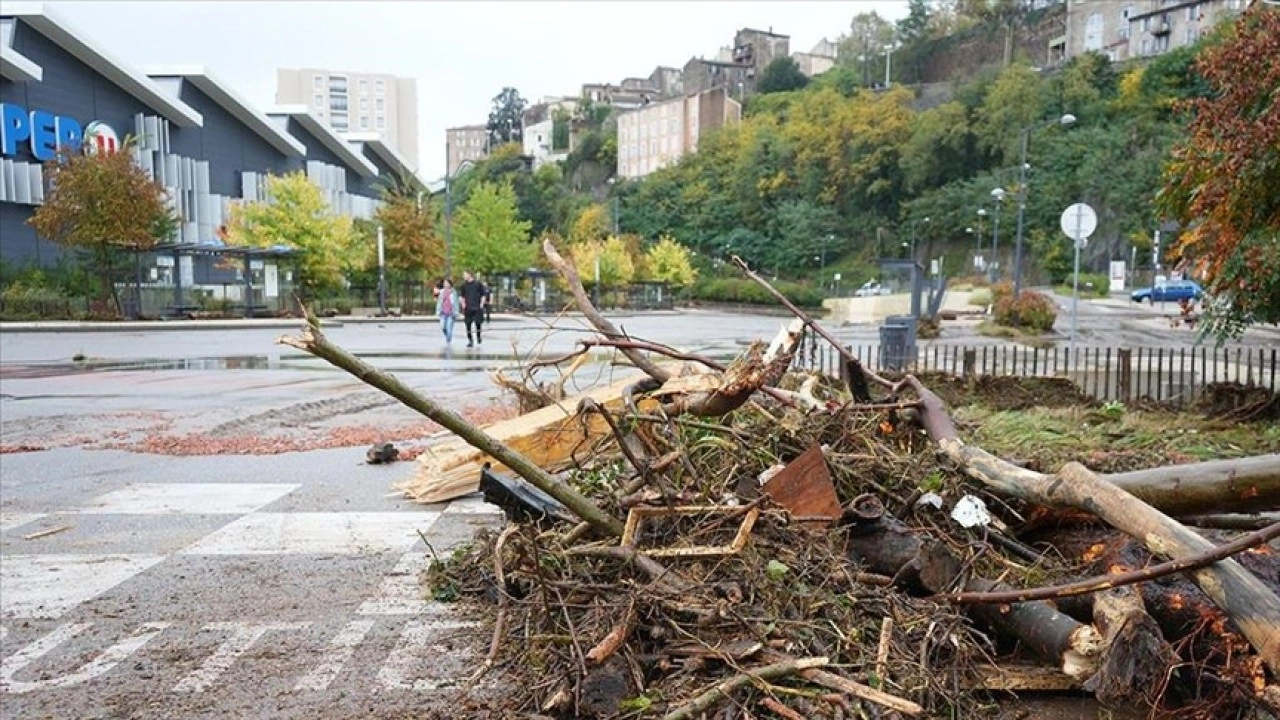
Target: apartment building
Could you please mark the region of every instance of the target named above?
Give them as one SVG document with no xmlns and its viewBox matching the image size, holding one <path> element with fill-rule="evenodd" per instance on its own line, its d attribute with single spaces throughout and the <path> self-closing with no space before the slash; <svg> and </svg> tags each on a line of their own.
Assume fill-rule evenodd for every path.
<svg viewBox="0 0 1280 720">
<path fill-rule="evenodd" d="M 689 94 L 697 94 L 716 88 L 724 88 L 733 96 L 740 99 L 754 92 L 756 80 L 768 64 L 777 58 L 789 55 L 789 36 L 775 33 L 771 29 L 767 31 L 746 28 L 736 32 L 732 48 L 722 48 L 714 59 L 693 58 L 683 68 L 684 91 Z"/>
<path fill-rule="evenodd" d="M 1243 10 L 1248 0 L 1071 0 L 1068 6 L 1066 50 L 1068 59 L 1087 52 L 1099 52 L 1116 61 L 1153 56 L 1196 42 L 1218 22 Z"/>
<path fill-rule="evenodd" d="M 837 44 L 824 38 L 808 52 L 798 52 L 792 53 L 792 57 L 796 62 L 802 73 L 807 77 L 812 77 L 823 73 L 832 68 L 836 62 L 837 50 Z"/>
<path fill-rule="evenodd" d="M 487 156 L 489 151 L 489 138 L 487 124 L 478 124 L 446 129 L 446 161 L 447 173 L 451 176 L 455 175 L 464 164 L 472 164 Z"/>
<path fill-rule="evenodd" d="M 322 119 L 335 131 L 341 133 L 373 133 L 394 148 L 415 168 L 419 166 L 417 80 L 381 74 L 312 68 L 277 70 L 276 102 L 280 105 L 306 105 L 311 113 Z"/>
<path fill-rule="evenodd" d="M 651 104 L 643 108 L 621 113 L 618 117 L 617 139 L 618 145 L 617 176 L 630 179 L 639 178 L 676 162 L 685 154 L 696 152 L 700 138 L 715 129 L 741 121 L 742 105 L 729 96 L 724 88 L 716 88 L 701 93 Z"/>
<path fill-rule="evenodd" d="M 562 161 L 576 145 L 571 117 L 578 104 L 578 98 L 552 98 L 545 98 L 528 108 L 522 117 L 522 133 L 523 155 L 532 158 L 534 170 L 546 163 Z"/>
</svg>

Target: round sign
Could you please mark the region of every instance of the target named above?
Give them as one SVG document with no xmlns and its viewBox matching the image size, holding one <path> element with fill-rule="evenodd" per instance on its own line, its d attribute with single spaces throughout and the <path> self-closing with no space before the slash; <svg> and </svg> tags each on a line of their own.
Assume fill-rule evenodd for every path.
<svg viewBox="0 0 1280 720">
<path fill-rule="evenodd" d="M 116 152 L 119 148 L 119 138 L 113 129 L 104 123 L 96 121 L 90 123 L 84 130 L 82 143 L 86 153 L 93 155 L 100 153 L 109 154 Z"/>
<path fill-rule="evenodd" d="M 1068 207 L 1061 216 L 1060 225 L 1064 233 L 1070 238 L 1082 244 L 1093 234 L 1097 227 L 1097 216 L 1093 208 L 1084 203 L 1077 203 Z"/>
</svg>

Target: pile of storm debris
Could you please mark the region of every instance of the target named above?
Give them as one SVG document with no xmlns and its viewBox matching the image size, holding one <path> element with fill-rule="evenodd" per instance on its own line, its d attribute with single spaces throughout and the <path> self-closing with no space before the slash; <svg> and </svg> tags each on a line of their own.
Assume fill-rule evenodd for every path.
<svg viewBox="0 0 1280 720">
<path fill-rule="evenodd" d="M 504 385 L 518 386 L 525 415 L 481 428 L 330 343 L 312 320 L 300 337 L 281 338 L 381 389 L 457 434 L 459 441 L 423 452 L 416 475 L 400 489 L 415 500 L 435 502 L 479 491 L 506 511 L 507 525 L 431 566 L 428 581 L 438 597 L 459 597 L 492 633 L 467 690 L 501 675 L 500 691 L 458 706 L 459 717 L 835 718 L 971 717 L 1009 694 L 1061 693 L 1119 711 L 1223 718 L 1280 710 L 1280 562 L 1274 541 L 1280 533 L 1280 454 L 1099 474 L 1074 461 L 1046 474 L 967 444 L 941 397 L 916 376 L 880 377 L 846 353 L 840 380 L 789 370 L 807 333 L 840 344 L 735 257 L 738 266 L 798 316 L 769 342 L 757 341 L 727 365 L 625 335 L 592 306 L 573 267 L 548 243 L 544 249 L 598 334 L 570 356 L 539 361 L 542 367 L 571 372 L 594 347 L 624 354 L 635 376 L 565 400 L 562 383 L 501 376 Z"/>
</svg>

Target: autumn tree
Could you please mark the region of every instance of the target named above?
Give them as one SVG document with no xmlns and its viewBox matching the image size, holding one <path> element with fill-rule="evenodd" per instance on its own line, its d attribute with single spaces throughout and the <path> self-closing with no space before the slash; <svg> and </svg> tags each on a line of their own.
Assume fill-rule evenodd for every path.
<svg viewBox="0 0 1280 720">
<path fill-rule="evenodd" d="M 245 202 L 233 206 L 230 218 L 226 225 L 226 238 L 231 245 L 265 248 L 282 246 L 296 251 L 299 274 L 299 285 L 304 297 L 313 297 L 322 292 L 340 287 L 346 272 L 354 268 L 362 256 L 351 216 L 333 213 L 319 188 L 302 173 L 298 172 L 282 176 L 267 176 L 266 181 L 266 200 L 261 202 Z"/>
<path fill-rule="evenodd" d="M 618 287 L 630 283 L 635 275 L 635 263 L 626 239 L 616 236 L 610 236 L 602 240 L 596 239 L 571 244 L 569 252 L 585 287 L 591 288 L 595 286 L 597 259 L 599 263 L 599 284 L 603 287 Z"/>
<path fill-rule="evenodd" d="M 389 272 L 408 281 L 438 276 L 444 271 L 444 242 L 437 233 L 430 206 L 422 201 L 419 195 L 422 190 L 415 181 L 399 180 L 383 189 L 381 203 L 373 219 L 383 227 L 385 263 Z"/>
<path fill-rule="evenodd" d="M 121 151 L 110 153 L 81 153 L 62 149 L 45 167 L 47 191 L 43 202 L 28 221 L 40 237 L 65 247 L 84 250 L 94 273 L 101 281 L 101 299 L 110 310 L 118 312 L 120 307 L 114 280 L 116 272 L 128 258 L 128 251 L 146 250 L 175 234 L 179 220 L 168 205 L 166 190 L 134 162 L 128 149 L 135 140 L 128 138 Z"/>
<path fill-rule="evenodd" d="M 604 205 L 598 203 L 594 203 L 582 209 L 574 221 L 569 233 L 569 243 L 576 244 L 601 240 L 609 234 L 612 224 Z"/>
<path fill-rule="evenodd" d="M 485 182 L 474 187 L 466 201 L 454 216 L 453 235 L 454 264 L 458 269 L 484 274 L 511 272 L 528 268 L 535 258 L 535 246 L 529 241 L 531 222 L 519 219 L 516 195 L 510 184 L 497 184 Z"/>
<path fill-rule="evenodd" d="M 1186 106 L 1194 113 L 1186 138 L 1177 145 L 1166 173 L 1162 207 L 1186 227 L 1176 251 L 1204 277 L 1214 301 L 1209 303 L 1209 331 L 1222 338 L 1240 335 L 1248 322 L 1280 323 L 1280 9 L 1254 3 L 1237 21 L 1224 42 L 1204 51 L 1195 65 L 1213 90 L 1210 96 L 1188 101 Z"/>
<path fill-rule="evenodd" d="M 643 277 L 648 280 L 666 283 L 677 288 L 685 287 L 693 284 L 698 274 L 692 263 L 692 252 L 669 235 L 664 235 L 645 252 L 643 260 Z"/>
</svg>

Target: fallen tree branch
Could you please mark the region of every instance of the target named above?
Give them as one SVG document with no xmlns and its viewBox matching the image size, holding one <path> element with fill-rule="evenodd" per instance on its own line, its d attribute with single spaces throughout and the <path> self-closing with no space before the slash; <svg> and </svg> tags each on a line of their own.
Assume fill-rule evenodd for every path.
<svg viewBox="0 0 1280 720">
<path fill-rule="evenodd" d="M 586 653 L 586 659 L 598 665 L 602 665 L 617 652 L 631 632 L 637 619 L 634 602 L 627 609 L 621 621 L 596 645 Z"/>
<path fill-rule="evenodd" d="M 1036 600 L 1046 600 L 1093 593 L 1157 579 L 1172 574 L 1194 570 L 1208 566 L 1239 553 L 1266 543 L 1280 536 L 1280 523 L 1275 523 L 1263 529 L 1238 538 L 1231 542 L 1215 547 L 1210 551 L 1162 563 L 1138 570 L 1115 574 L 1102 575 L 1066 584 L 1010 591 L 979 593 L 968 592 L 938 595 L 930 599 L 961 604 L 1012 603 Z"/>
<path fill-rule="evenodd" d="M 1106 475 L 1105 480 L 1170 515 L 1222 513 L 1242 513 L 1280 509 L 1280 453 L 1243 458 L 1177 465 Z"/>
<path fill-rule="evenodd" d="M 560 502 L 597 530 L 610 536 L 621 536 L 624 527 L 619 520 L 609 515 L 571 487 L 557 479 L 519 453 L 506 446 L 456 413 L 412 389 L 392 375 L 377 369 L 331 342 L 321 331 L 316 316 L 305 307 L 307 322 L 300 337 L 283 336 L 276 342 L 295 348 L 326 361 L 387 394 L 456 434 L 473 447 L 494 458 L 532 484 Z"/>
<path fill-rule="evenodd" d="M 871 397 L 862 378 L 868 378 L 885 388 L 893 387 L 894 383 L 865 369 L 855 355 L 837 339 L 762 277 L 750 269 L 746 262 L 735 254 L 731 259 L 744 273 L 748 278 L 756 282 L 816 333 L 833 345 L 841 355 L 851 376 L 851 387 L 857 400 L 861 402 L 871 402 Z"/>
<path fill-rule="evenodd" d="M 785 661 L 745 671 L 712 687 L 689 702 L 664 716 L 664 720 L 691 720 L 738 689 L 762 680 L 772 680 L 796 674 L 804 670 L 826 666 L 829 662 L 827 657 L 816 657 Z"/>
<path fill-rule="evenodd" d="M 578 341 L 584 348 L 599 347 L 611 347 L 621 349 L 631 348 L 648 351 L 678 360 L 696 362 L 722 373 L 727 367 L 715 360 L 696 354 L 682 352 L 674 348 L 657 343 L 642 340 L 627 338 L 614 338 L 604 337 Z"/>
<path fill-rule="evenodd" d="M 1204 528 L 1245 531 L 1259 530 L 1275 523 L 1280 523 L 1280 512 L 1270 512 L 1266 513 L 1246 514 L 1223 514 L 1186 516 L 1177 518 L 1184 524 Z"/>
<path fill-rule="evenodd" d="M 944 454 L 990 488 L 1003 494 L 1047 506 L 1079 508 L 1091 513 L 1144 544 L 1153 553 L 1174 559 L 1185 558 L 1214 550 L 1214 546 L 1204 538 L 1120 488 L 1104 480 L 1078 463 L 1068 463 L 1055 475 L 1046 475 L 1015 466 L 981 449 L 966 445 L 960 438 L 942 400 L 910 374 L 899 385 L 912 388 L 921 402 L 920 422 Z M 1192 571 L 1192 579 L 1219 608 L 1236 624 L 1274 674 L 1280 672 L 1280 598 L 1232 558 Z"/>
<path fill-rule="evenodd" d="M 626 338 L 627 336 L 616 327 L 595 308 L 588 297 L 574 265 L 563 258 L 548 237 L 543 242 L 543 250 L 550 263 L 565 279 L 579 309 L 588 320 L 600 333 L 608 338 Z M 653 362 L 636 348 L 619 348 L 627 358 L 639 369 L 652 378 L 663 383 L 671 377 L 670 373 Z"/>
</svg>

